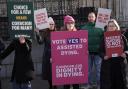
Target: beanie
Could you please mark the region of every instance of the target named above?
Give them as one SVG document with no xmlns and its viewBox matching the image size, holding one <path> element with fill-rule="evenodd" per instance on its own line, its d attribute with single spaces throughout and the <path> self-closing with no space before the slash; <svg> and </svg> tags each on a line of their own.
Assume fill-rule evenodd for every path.
<svg viewBox="0 0 128 89">
<path fill-rule="evenodd" d="M 52 17 L 49 17 L 48 19 L 48 23 L 51 24 L 55 24 L 55 23 Z"/>
<path fill-rule="evenodd" d="M 74 18 L 71 16 L 68 15 L 64 17 L 64 24 L 68 23 L 75 22 Z"/>
</svg>

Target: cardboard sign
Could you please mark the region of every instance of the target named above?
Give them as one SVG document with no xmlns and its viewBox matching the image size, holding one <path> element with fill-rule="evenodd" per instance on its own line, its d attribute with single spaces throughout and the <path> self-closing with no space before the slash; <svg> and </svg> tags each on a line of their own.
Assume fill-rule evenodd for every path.
<svg viewBox="0 0 128 89">
<path fill-rule="evenodd" d="M 109 32 L 105 32 L 104 35 L 105 44 L 106 50 L 106 55 L 110 57 L 116 57 L 120 56 L 123 52 L 123 48 L 122 41 L 121 32 L 119 31 L 113 31 Z"/>
<path fill-rule="evenodd" d="M 87 83 L 88 81 L 88 35 L 87 31 L 60 31 L 58 32 L 53 32 L 51 35 L 52 43 L 51 41 L 52 55 L 52 77 L 53 85 L 59 85 L 70 84 L 74 84 Z"/>
<path fill-rule="evenodd" d="M 107 24 L 110 19 L 111 11 L 111 9 L 109 9 L 99 8 L 98 11 L 96 22 L 96 23 L 95 27 L 102 28 L 103 29 Z"/>
<path fill-rule="evenodd" d="M 37 28 L 40 30 L 44 29 L 49 28 L 48 17 L 46 8 L 42 8 L 44 9 L 35 10 L 34 13 L 34 20 L 36 25 L 36 29 Z"/>
</svg>

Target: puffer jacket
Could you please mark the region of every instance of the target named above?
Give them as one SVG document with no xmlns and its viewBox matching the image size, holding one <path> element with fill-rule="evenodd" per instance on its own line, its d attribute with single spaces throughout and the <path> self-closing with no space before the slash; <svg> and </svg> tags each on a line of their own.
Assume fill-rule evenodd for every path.
<svg viewBox="0 0 128 89">
<path fill-rule="evenodd" d="M 99 53 L 100 44 L 101 44 L 103 37 L 103 30 L 100 28 L 95 28 L 95 23 L 88 23 L 80 28 L 82 29 L 80 30 L 87 30 L 88 32 L 88 43 L 89 49 L 88 49 L 90 53 Z"/>
</svg>

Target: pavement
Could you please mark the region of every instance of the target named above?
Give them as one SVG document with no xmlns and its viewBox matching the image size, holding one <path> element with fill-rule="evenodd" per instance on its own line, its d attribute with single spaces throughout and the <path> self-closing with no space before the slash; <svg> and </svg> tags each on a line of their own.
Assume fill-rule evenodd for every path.
<svg viewBox="0 0 128 89">
<path fill-rule="evenodd" d="M 31 85 L 32 83 L 32 89 L 49 89 L 49 86 L 47 81 L 46 80 L 42 80 L 41 77 L 37 76 L 36 79 L 32 80 Z M 11 83 L 9 78 L 3 78 L 1 79 L 2 85 L 2 89 L 12 89 Z M 81 85 L 81 88 L 79 89 L 86 89 L 85 86 L 86 85 Z M 58 86 L 57 89 L 63 89 L 63 86 Z M 74 88 L 69 88 L 72 89 Z M 92 88 L 95 89 L 97 88 Z"/>
<path fill-rule="evenodd" d="M 38 76 L 33 80 L 32 80 L 31 84 L 32 82 L 32 89 L 49 89 L 49 86 L 47 81 L 46 80 L 42 80 L 41 77 L 42 76 Z M 2 89 L 12 89 L 11 86 L 11 84 L 9 78 L 3 78 L 1 79 L 2 83 Z M 85 86 L 85 84 L 81 84 L 83 85 L 79 85 L 82 87 L 79 89 L 87 89 Z M 128 64 L 126 68 L 127 76 L 126 78 L 128 82 Z M 58 86 L 58 89 L 63 89 L 63 86 Z M 91 89 L 97 89 L 95 87 Z M 74 88 L 69 88 L 72 89 Z M 128 83 L 127 84 L 128 86 Z"/>
<path fill-rule="evenodd" d="M 49 86 L 47 81 L 43 80 L 42 81 L 40 77 L 36 77 L 36 79 L 34 80 L 32 80 L 32 89 L 48 89 Z M 2 89 L 12 89 L 11 82 L 10 83 L 10 78 L 4 78 L 6 79 L 1 79 L 2 85 Z"/>
</svg>

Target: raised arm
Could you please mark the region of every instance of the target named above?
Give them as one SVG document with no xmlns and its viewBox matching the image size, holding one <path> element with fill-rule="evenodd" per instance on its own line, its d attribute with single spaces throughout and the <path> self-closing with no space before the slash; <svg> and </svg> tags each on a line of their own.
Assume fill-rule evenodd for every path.
<svg viewBox="0 0 128 89">
<path fill-rule="evenodd" d="M 42 35 L 44 35 L 42 31 L 41 34 L 37 28 L 35 31 L 36 35 L 36 39 L 38 43 L 39 44 L 43 44 L 44 42 L 44 36 Z"/>
<path fill-rule="evenodd" d="M 1 61 L 5 58 L 14 50 L 15 44 L 15 40 L 13 40 L 9 45 L 0 55 L 0 59 Z"/>
</svg>

